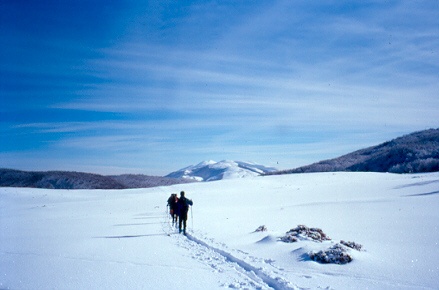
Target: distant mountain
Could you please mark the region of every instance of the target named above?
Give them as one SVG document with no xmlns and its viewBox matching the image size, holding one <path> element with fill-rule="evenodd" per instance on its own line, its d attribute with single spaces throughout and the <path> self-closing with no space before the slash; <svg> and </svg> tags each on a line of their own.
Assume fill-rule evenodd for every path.
<svg viewBox="0 0 439 290">
<path fill-rule="evenodd" d="M 367 148 L 333 159 L 321 161 L 320 162 L 290 170 L 285 170 L 268 173 L 268 175 L 297 173 L 318 172 L 347 171 L 361 171 L 401 173 L 408 173 L 431 172 L 439 171 L 439 129 L 431 129 L 417 132 L 397 138 L 379 145 Z"/>
<path fill-rule="evenodd" d="M 212 181 L 224 179 L 240 178 L 259 175 L 270 172 L 276 171 L 276 168 L 271 167 L 267 167 L 253 163 L 237 161 L 230 161 L 226 160 L 218 162 L 212 161 L 204 161 L 196 165 L 192 165 L 171 173 L 165 177 L 190 179 L 200 181 Z"/>
<path fill-rule="evenodd" d="M 95 174 L 78 172 L 56 171 L 39 172 L 29 171 L 23 171 L 8 169 L 0 169 L 0 187 L 29 187 L 38 188 L 61 189 L 115 189 L 138 188 L 143 188 L 191 182 L 185 179 L 180 179 L 160 177 L 144 175 L 130 175 L 106 176 Z"/>
</svg>

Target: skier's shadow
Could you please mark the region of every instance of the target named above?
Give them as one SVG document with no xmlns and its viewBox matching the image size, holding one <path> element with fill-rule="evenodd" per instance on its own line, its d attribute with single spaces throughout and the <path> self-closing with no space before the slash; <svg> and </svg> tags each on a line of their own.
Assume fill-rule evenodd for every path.
<svg viewBox="0 0 439 290">
<path fill-rule="evenodd" d="M 161 224 L 161 222 L 151 222 L 149 223 L 133 223 L 121 224 L 117 224 L 113 225 L 114 227 L 131 226 L 137 226 L 152 225 Z"/>
<path fill-rule="evenodd" d="M 155 236 L 166 236 L 169 234 L 162 233 L 159 233 L 155 234 L 151 234 L 133 235 L 125 235 L 111 236 L 107 236 L 93 237 L 96 238 L 115 239 L 119 239 L 134 238 L 150 237 Z"/>
<path fill-rule="evenodd" d="M 431 195 L 439 194 L 439 191 L 432 191 L 434 192 L 421 193 L 417 194 L 413 194 L 405 195 L 404 197 L 422 196 L 426 196 Z"/>
<path fill-rule="evenodd" d="M 165 233 L 154 233 L 150 234 L 128 235 L 101 236 L 95 237 L 94 238 L 116 239 L 140 238 L 146 237 L 161 236 L 168 236 L 171 234 Z M 137 214 L 132 218 L 135 219 L 156 219 L 163 218 L 163 215 L 159 215 L 155 212 L 148 212 L 144 213 Z M 160 222 L 155 222 L 134 223 L 116 224 L 112 225 L 115 227 L 143 226 L 161 224 L 164 222 Z"/>
</svg>

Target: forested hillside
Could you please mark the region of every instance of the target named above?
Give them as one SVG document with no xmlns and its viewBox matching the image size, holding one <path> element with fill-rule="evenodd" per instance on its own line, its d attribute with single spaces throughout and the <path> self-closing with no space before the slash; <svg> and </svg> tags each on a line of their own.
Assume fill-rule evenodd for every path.
<svg viewBox="0 0 439 290">
<path fill-rule="evenodd" d="M 192 182 L 184 179 L 171 178 L 143 175 L 128 175 L 106 176 L 95 174 L 78 172 L 58 171 L 37 172 L 35 171 L 24 171 L 9 169 L 0 169 L 0 187 L 31 187 L 38 188 L 61 189 L 118 189 L 151 187 Z"/>
<path fill-rule="evenodd" d="M 439 171 L 439 129 L 430 129 L 423 131 L 417 132 L 397 138 L 379 145 L 359 150 L 337 158 L 321 161 L 310 165 L 288 170 L 284 170 L 266 174 L 266 175 L 314 172 L 349 171 L 354 171 L 404 173 L 432 172 Z"/>
</svg>

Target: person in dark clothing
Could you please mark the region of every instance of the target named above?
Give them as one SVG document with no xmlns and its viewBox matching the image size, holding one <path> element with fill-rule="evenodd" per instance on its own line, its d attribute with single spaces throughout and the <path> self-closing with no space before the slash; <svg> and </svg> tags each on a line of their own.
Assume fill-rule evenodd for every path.
<svg viewBox="0 0 439 290">
<path fill-rule="evenodd" d="M 176 193 L 173 193 L 168 199 L 167 204 L 168 202 L 169 210 L 170 214 L 172 218 L 172 223 L 173 225 L 177 223 L 177 219 L 178 215 L 177 210 L 177 204 L 178 198 Z"/>
<path fill-rule="evenodd" d="M 177 212 L 179 216 L 179 231 L 181 234 L 182 230 L 182 225 L 183 227 L 183 233 L 186 234 L 187 215 L 188 215 L 189 206 L 192 206 L 193 204 L 192 200 L 189 199 L 185 197 L 185 192 L 181 190 L 180 197 L 177 202 Z"/>
</svg>

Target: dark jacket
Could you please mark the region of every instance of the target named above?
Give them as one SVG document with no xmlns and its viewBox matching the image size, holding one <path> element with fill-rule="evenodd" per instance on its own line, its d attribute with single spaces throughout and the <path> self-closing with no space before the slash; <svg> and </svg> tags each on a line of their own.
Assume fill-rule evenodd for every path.
<svg viewBox="0 0 439 290">
<path fill-rule="evenodd" d="M 186 217 L 188 212 L 189 206 L 192 206 L 193 204 L 192 200 L 189 199 L 185 197 L 180 197 L 177 202 L 176 211 L 177 211 L 176 213 L 180 216 Z"/>
</svg>

